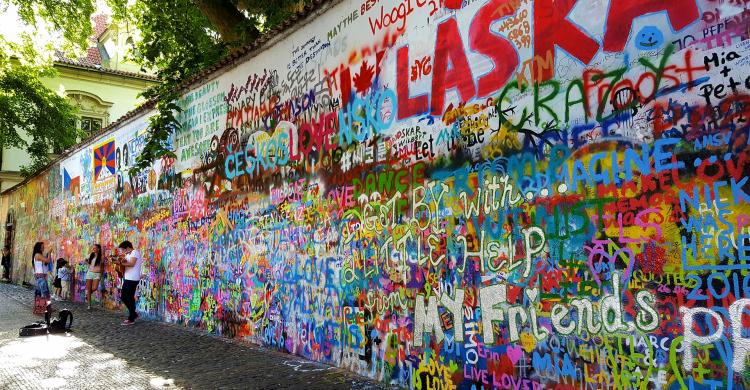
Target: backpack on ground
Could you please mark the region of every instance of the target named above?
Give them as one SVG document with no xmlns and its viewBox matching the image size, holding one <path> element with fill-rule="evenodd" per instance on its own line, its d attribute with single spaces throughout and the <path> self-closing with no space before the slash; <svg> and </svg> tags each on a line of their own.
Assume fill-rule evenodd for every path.
<svg viewBox="0 0 750 390">
<path fill-rule="evenodd" d="M 64 309 L 60 311 L 57 318 L 50 321 L 52 312 L 51 305 L 47 305 L 45 313 L 45 322 L 40 321 L 23 327 L 19 329 L 19 337 L 26 337 L 69 332 L 73 322 L 73 315 L 71 311 L 67 309 Z"/>
<path fill-rule="evenodd" d="M 39 321 L 23 327 L 19 329 L 19 337 L 25 337 L 47 335 L 51 309 L 51 305 L 46 303 L 44 312 L 45 316 L 45 322 Z M 40 306 L 39 300 L 36 298 L 35 311 L 35 315 L 38 311 L 37 306 Z"/>
</svg>

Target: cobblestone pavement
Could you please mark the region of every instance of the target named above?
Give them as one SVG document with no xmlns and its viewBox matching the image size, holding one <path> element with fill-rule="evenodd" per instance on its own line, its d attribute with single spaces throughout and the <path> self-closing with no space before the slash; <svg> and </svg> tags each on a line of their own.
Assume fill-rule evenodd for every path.
<svg viewBox="0 0 750 390">
<path fill-rule="evenodd" d="M 24 338 L 18 338 L 18 328 L 41 319 L 31 313 L 33 291 L 19 286 L 2 283 L 0 287 L 0 389 L 171 389 L 380 389 L 382 385 L 344 370 L 313 362 L 246 343 L 222 338 L 176 325 L 142 320 L 130 327 L 119 326 L 123 315 L 101 309 L 85 310 L 84 305 L 58 302 L 53 305 L 56 310 L 67 307 L 74 313 L 74 332 L 66 336 L 59 335 Z"/>
</svg>

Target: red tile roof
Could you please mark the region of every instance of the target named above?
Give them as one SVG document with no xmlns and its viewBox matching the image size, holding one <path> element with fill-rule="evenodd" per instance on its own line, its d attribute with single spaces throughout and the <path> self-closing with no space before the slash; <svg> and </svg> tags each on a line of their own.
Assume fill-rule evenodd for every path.
<svg viewBox="0 0 750 390">
<path fill-rule="evenodd" d="M 99 14 L 92 17 L 92 20 L 94 24 L 93 28 L 94 32 L 93 36 L 90 38 L 93 42 L 97 42 L 101 35 L 106 31 L 109 26 L 108 19 L 110 18 L 104 14 Z"/>
<path fill-rule="evenodd" d="M 55 62 L 60 64 L 89 69 L 104 73 L 128 77 L 138 78 L 147 80 L 158 81 L 157 77 L 143 73 L 130 72 L 110 69 L 103 66 L 101 54 L 98 47 L 99 40 L 109 27 L 108 16 L 103 14 L 92 16 L 94 34 L 89 39 L 91 46 L 87 49 L 86 55 L 73 60 L 67 56 L 61 51 L 55 49 Z"/>
<path fill-rule="evenodd" d="M 89 70 L 101 73 L 134 78 L 158 82 L 159 78 L 155 76 L 143 73 L 139 73 L 117 70 L 107 68 L 93 62 L 90 57 L 83 57 L 76 60 L 72 60 L 62 55 L 57 55 L 56 64 Z"/>
</svg>

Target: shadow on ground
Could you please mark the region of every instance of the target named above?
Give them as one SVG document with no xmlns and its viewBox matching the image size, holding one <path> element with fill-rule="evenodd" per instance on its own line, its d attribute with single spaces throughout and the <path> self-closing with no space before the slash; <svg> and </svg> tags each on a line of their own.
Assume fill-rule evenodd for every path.
<svg viewBox="0 0 750 390">
<path fill-rule="evenodd" d="M 39 388 L 116 389 L 171 388 L 202 389 L 233 388 L 252 389 L 376 389 L 384 387 L 380 384 L 341 369 L 305 360 L 301 358 L 241 342 L 218 337 L 180 326 L 150 321 L 142 321 L 128 328 L 119 325 L 123 318 L 120 314 L 100 309 L 88 311 L 80 304 L 55 302 L 54 309 L 69 308 L 74 312 L 74 331 L 71 335 L 25 338 L 18 338 L 18 328 L 40 318 L 31 314 L 32 291 L 18 286 L 0 284 L 0 388 L 34 389 Z"/>
</svg>

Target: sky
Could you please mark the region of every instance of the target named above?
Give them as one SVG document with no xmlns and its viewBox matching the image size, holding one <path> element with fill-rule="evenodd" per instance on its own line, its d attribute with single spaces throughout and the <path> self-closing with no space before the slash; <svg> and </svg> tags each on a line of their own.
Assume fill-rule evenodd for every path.
<svg viewBox="0 0 750 390">
<path fill-rule="evenodd" d="M 12 4 L 1 4 L 2 15 L 0 15 L 0 34 L 8 40 L 15 41 L 23 30 L 29 32 L 31 28 L 22 24 L 17 13 L 17 7 Z"/>
</svg>

